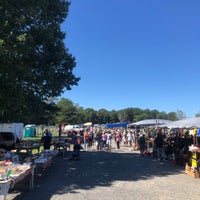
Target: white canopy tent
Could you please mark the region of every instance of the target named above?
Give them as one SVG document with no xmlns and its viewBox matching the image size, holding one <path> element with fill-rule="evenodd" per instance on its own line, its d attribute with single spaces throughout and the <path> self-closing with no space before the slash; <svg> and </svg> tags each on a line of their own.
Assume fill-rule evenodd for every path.
<svg viewBox="0 0 200 200">
<path fill-rule="evenodd" d="M 175 121 L 158 126 L 160 127 L 176 128 L 200 128 L 200 117 L 195 117 L 197 118 L 184 119 Z"/>
<path fill-rule="evenodd" d="M 145 119 L 147 120 L 143 120 L 136 122 L 132 123 L 128 125 L 129 127 L 134 126 L 132 127 L 139 126 L 152 126 L 161 125 L 172 122 L 173 121 L 162 119 Z"/>
</svg>

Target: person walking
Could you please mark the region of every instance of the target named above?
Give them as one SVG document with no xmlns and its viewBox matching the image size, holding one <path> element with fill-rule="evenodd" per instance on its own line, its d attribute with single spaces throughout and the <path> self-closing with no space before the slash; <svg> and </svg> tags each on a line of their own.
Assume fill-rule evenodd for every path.
<svg viewBox="0 0 200 200">
<path fill-rule="evenodd" d="M 106 142 L 107 146 L 107 150 L 111 150 L 112 136 L 112 135 L 110 131 L 109 131 L 106 133 L 107 137 L 107 141 Z"/>
<path fill-rule="evenodd" d="M 138 141 L 139 147 L 140 152 L 141 156 L 144 156 L 144 152 L 146 147 L 145 135 L 142 133 L 140 133 Z"/>
<path fill-rule="evenodd" d="M 116 132 L 115 139 L 117 145 L 117 149 L 120 149 L 121 137 L 121 136 L 120 132 Z"/>
<path fill-rule="evenodd" d="M 133 136 L 131 131 L 129 129 L 127 133 L 127 138 L 129 150 L 131 150 L 133 140 Z"/>
<path fill-rule="evenodd" d="M 93 144 L 94 134 L 92 130 L 89 132 L 89 140 L 88 138 L 89 141 L 88 148 L 91 149 Z"/>
<path fill-rule="evenodd" d="M 102 148 L 106 148 L 106 146 L 107 136 L 105 132 L 103 132 L 102 135 Z"/>
<path fill-rule="evenodd" d="M 122 134 L 122 139 L 124 146 L 127 146 L 127 133 L 125 128 Z"/>
<path fill-rule="evenodd" d="M 43 146 L 44 150 L 49 150 L 51 145 L 52 138 L 52 134 L 47 130 L 49 129 L 46 129 L 45 132 L 44 132 L 42 137 L 41 140 L 43 142 Z"/>
<path fill-rule="evenodd" d="M 87 151 L 88 150 L 89 140 L 89 134 L 87 129 L 84 133 L 83 140 L 84 138 L 84 150 Z"/>
<path fill-rule="evenodd" d="M 97 131 L 95 138 L 96 142 L 96 147 L 97 151 L 102 150 L 101 144 L 102 140 L 102 135 L 101 131 Z"/>
<path fill-rule="evenodd" d="M 154 147 L 156 151 L 157 159 L 161 161 L 161 160 L 165 160 L 164 149 L 164 140 L 161 132 L 159 131 L 154 141 Z"/>
</svg>

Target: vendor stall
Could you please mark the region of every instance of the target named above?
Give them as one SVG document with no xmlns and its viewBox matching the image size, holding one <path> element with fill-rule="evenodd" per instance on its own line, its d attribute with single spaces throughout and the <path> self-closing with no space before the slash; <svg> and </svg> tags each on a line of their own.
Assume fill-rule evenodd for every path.
<svg viewBox="0 0 200 200">
<path fill-rule="evenodd" d="M 33 158 L 33 163 L 35 164 L 36 168 L 36 172 L 42 172 L 44 171 L 53 164 L 53 160 L 54 156 L 58 154 L 58 151 L 56 150 L 45 150 L 41 152 L 38 156 Z"/>
<path fill-rule="evenodd" d="M 187 162 L 186 165 L 185 169 L 185 173 L 193 177 L 194 178 L 199 178 L 200 176 L 200 148 L 196 146 L 192 145 L 191 147 L 190 145 L 189 151 L 191 152 L 191 156 L 190 163 Z"/>
<path fill-rule="evenodd" d="M 15 185 L 16 184 L 22 181 L 27 177 L 29 177 L 29 189 L 33 189 L 34 185 L 34 170 L 35 166 L 33 165 L 32 167 L 30 164 L 26 163 L 22 165 L 20 164 L 8 164 L 7 166 L 6 161 L 3 165 L 1 162 L 0 171 L 0 199 L 6 199 L 6 196 L 10 188 L 14 187 Z"/>
<path fill-rule="evenodd" d="M 22 142 L 20 142 L 17 147 L 17 153 L 18 153 L 23 150 L 27 151 L 26 152 L 29 156 L 31 155 L 33 150 L 36 149 L 38 152 L 39 154 L 40 148 L 40 143 L 36 142 L 24 141 Z"/>
<path fill-rule="evenodd" d="M 36 171 L 38 172 L 42 172 L 46 170 L 48 167 L 52 166 L 53 162 L 53 158 L 51 157 L 47 158 L 39 158 L 35 160 L 36 167 Z"/>
<path fill-rule="evenodd" d="M 54 145 L 54 150 L 58 150 L 61 154 L 62 153 L 63 156 L 67 154 L 66 153 L 69 149 L 70 151 L 70 144 L 72 144 L 72 138 L 66 137 L 57 137 L 59 138 L 54 137 L 53 139 Z"/>
</svg>

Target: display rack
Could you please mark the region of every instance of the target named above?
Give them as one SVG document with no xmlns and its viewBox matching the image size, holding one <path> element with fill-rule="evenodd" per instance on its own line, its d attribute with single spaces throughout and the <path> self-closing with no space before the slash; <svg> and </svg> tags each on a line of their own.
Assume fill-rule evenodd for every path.
<svg viewBox="0 0 200 200">
<path fill-rule="evenodd" d="M 200 149 L 189 149 L 189 150 L 191 153 L 192 154 L 191 159 L 191 164 L 190 166 L 187 162 L 185 168 L 185 173 L 189 175 L 194 178 L 200 178 L 200 174 L 199 169 L 200 166 L 197 165 L 199 165 L 198 162 L 200 155 Z"/>
</svg>

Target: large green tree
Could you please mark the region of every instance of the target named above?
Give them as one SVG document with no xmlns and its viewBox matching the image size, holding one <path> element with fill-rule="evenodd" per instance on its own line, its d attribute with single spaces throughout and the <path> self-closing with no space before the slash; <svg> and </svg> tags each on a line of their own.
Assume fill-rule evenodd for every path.
<svg viewBox="0 0 200 200">
<path fill-rule="evenodd" d="M 58 101 L 57 106 L 59 110 L 58 109 L 56 120 L 57 124 L 63 123 L 68 124 L 77 124 L 78 117 L 77 114 L 77 108 L 71 100 L 63 98 L 61 98 L 59 102 Z"/>
<path fill-rule="evenodd" d="M 73 70 L 76 65 L 74 57 L 70 54 L 68 49 L 64 46 L 65 33 L 62 32 L 61 25 L 67 17 L 70 2 L 63 0 L 1 0 L 0 3 L 0 59 L 0 111 L 1 121 L 21 121 L 25 119 L 29 120 L 39 112 L 37 110 L 44 111 L 55 105 L 54 102 L 48 102 L 47 99 L 60 96 L 65 90 L 70 90 L 72 85 L 77 85 L 80 78 L 73 75 Z"/>
<path fill-rule="evenodd" d="M 84 112 L 85 112 L 85 122 L 87 122 L 98 123 L 98 119 L 99 120 L 97 115 L 97 111 L 92 108 L 86 108 Z"/>
</svg>

